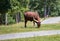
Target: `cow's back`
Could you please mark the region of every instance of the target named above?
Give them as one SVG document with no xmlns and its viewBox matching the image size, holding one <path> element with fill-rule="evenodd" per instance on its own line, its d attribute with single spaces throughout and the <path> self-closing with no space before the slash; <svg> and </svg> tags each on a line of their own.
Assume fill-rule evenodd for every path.
<svg viewBox="0 0 60 41">
<path fill-rule="evenodd" d="M 39 16 L 38 13 L 34 12 L 25 12 L 24 15 L 28 17 L 35 17 Z"/>
</svg>

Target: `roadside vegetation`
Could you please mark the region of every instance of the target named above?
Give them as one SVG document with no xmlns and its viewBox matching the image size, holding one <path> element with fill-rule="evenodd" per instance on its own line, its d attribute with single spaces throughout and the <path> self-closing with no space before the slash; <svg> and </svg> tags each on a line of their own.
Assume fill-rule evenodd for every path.
<svg viewBox="0 0 60 41">
<path fill-rule="evenodd" d="M 60 30 L 60 23 L 58 24 L 42 24 L 40 28 L 37 28 L 37 25 L 35 26 L 34 27 L 32 22 L 28 22 L 27 24 L 27 28 L 24 27 L 24 22 L 21 22 L 16 24 L 10 25 L 6 26 L 8 25 L 0 25 L 0 34 L 3 34 L 12 33 L 25 32 L 31 31 L 35 31 L 48 30 Z"/>
</svg>

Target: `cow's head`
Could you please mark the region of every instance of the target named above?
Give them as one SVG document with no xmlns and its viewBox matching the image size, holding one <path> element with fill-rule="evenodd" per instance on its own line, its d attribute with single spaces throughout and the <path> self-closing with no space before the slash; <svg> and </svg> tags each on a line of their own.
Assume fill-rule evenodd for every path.
<svg viewBox="0 0 60 41">
<path fill-rule="evenodd" d="M 38 29 L 40 27 L 41 23 L 41 22 L 33 18 L 33 20 L 37 23 Z"/>
<path fill-rule="evenodd" d="M 39 28 L 41 24 L 41 22 L 36 22 L 38 27 Z"/>
</svg>

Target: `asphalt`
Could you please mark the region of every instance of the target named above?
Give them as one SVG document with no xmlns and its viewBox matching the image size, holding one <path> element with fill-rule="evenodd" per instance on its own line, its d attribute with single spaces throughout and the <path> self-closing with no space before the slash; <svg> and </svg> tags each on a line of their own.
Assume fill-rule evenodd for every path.
<svg viewBox="0 0 60 41">
<path fill-rule="evenodd" d="M 17 33 L 5 34 L 0 35 L 0 40 L 5 40 L 10 39 L 23 38 L 33 37 L 38 36 L 42 36 L 53 35 L 60 34 L 60 30 L 49 30 L 47 31 L 40 31 L 28 32 L 21 33 Z"/>
<path fill-rule="evenodd" d="M 46 18 L 43 22 L 42 20 L 41 24 L 55 24 L 60 22 L 60 17 L 54 17 L 50 18 Z"/>
</svg>

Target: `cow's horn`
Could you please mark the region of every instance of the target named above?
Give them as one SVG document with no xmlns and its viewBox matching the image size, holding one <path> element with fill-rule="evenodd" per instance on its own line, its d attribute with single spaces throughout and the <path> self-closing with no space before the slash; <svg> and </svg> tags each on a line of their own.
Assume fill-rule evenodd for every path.
<svg viewBox="0 0 60 41">
<path fill-rule="evenodd" d="M 36 22 L 39 22 L 34 18 L 32 19 Z"/>
</svg>

